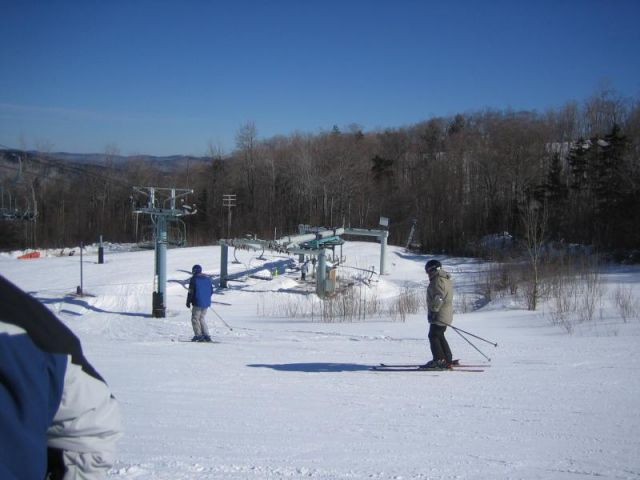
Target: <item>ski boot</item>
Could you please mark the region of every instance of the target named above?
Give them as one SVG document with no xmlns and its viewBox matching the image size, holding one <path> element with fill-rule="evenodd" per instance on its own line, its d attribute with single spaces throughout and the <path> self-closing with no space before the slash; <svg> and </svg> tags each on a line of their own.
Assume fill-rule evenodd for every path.
<svg viewBox="0 0 640 480">
<path fill-rule="evenodd" d="M 421 369 L 430 370 L 443 370 L 450 369 L 452 365 L 447 362 L 447 361 L 443 359 L 438 359 L 440 360 L 432 360 L 423 365 L 422 364 L 419 368 Z"/>
</svg>

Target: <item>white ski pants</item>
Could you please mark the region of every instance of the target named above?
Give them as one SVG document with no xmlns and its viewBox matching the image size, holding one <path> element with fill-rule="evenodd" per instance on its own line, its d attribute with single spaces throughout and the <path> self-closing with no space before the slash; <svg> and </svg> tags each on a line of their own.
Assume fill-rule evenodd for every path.
<svg viewBox="0 0 640 480">
<path fill-rule="evenodd" d="M 192 315 L 191 320 L 195 337 L 196 336 L 209 335 L 208 327 L 205 321 L 205 317 L 207 312 L 207 307 L 196 307 L 195 304 L 192 308 Z"/>
</svg>

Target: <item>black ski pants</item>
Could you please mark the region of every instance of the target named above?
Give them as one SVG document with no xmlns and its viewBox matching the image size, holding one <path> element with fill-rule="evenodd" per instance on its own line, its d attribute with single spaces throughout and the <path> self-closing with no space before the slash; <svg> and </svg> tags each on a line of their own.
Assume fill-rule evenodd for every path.
<svg viewBox="0 0 640 480">
<path fill-rule="evenodd" d="M 443 326 L 434 324 L 430 324 L 428 336 L 429 339 L 431 352 L 434 360 L 439 360 L 443 359 L 450 363 L 452 362 L 452 354 L 448 343 L 445 337 L 446 326 Z"/>
</svg>

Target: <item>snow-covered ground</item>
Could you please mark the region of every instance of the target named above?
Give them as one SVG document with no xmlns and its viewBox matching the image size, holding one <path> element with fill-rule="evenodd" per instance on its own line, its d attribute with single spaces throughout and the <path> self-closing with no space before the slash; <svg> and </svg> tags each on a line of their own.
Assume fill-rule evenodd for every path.
<svg viewBox="0 0 640 480">
<path fill-rule="evenodd" d="M 472 312 L 456 314 L 454 325 L 498 343 L 498 348 L 469 337 L 492 360 L 484 372 L 374 372 L 368 368 L 380 362 L 421 363 L 429 360 L 425 313 L 409 315 L 404 322 L 386 315 L 367 317 L 366 321 L 322 323 L 302 315 L 295 319 L 281 313 L 311 305 L 313 285 L 298 282 L 299 273 L 291 270 L 268 281 L 263 269 L 292 259 L 265 252 L 265 261 L 248 251 L 235 252 L 239 263 L 230 263 L 230 272 L 250 271 L 258 275 L 240 275 L 227 290 L 216 292 L 207 320 L 217 344 L 194 344 L 180 340 L 191 338 L 190 311 L 184 306 L 190 267 L 197 262 L 214 278 L 219 273 L 220 249 L 215 246 L 168 250 L 167 317 L 151 318 L 154 252 L 112 248 L 106 251 L 106 264 L 99 265 L 94 250 L 84 254 L 83 297 L 72 296 L 80 282 L 79 256 L 49 254 L 40 259 L 18 260 L 16 254 L 0 254 L 0 273 L 47 305 L 81 338 L 87 357 L 104 376 L 122 405 L 126 427 L 113 477 L 127 479 L 265 479 L 288 478 L 341 479 L 513 479 L 640 478 L 640 322 L 637 317 L 623 323 L 611 298 L 620 284 L 637 299 L 640 295 L 640 268 L 611 269 L 602 279 L 607 289 L 598 318 L 569 335 L 540 312 L 527 312 L 513 299 L 500 299 Z M 390 247 L 387 273 L 363 289 L 386 303 L 407 287 L 427 287 L 423 256 L 405 254 L 401 249 Z M 456 282 L 459 311 L 474 303 L 482 263 L 468 258 L 443 259 Z M 378 265 L 379 244 L 348 241 L 343 248 L 348 265 L 364 269 Z M 447 335 L 456 357 L 473 364 L 488 362 L 451 329 Z"/>
</svg>

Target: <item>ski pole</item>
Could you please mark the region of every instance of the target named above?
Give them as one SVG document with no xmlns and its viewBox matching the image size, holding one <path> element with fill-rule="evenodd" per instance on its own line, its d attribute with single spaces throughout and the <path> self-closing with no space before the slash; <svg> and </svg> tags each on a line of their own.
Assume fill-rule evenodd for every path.
<svg viewBox="0 0 640 480">
<path fill-rule="evenodd" d="M 492 360 L 480 350 L 468 339 L 460 333 L 459 329 L 454 329 L 458 334 L 477 351 L 485 358 L 490 362 Z"/>
<path fill-rule="evenodd" d="M 481 340 L 494 346 L 495 347 L 499 346 L 498 345 L 497 343 L 493 342 L 473 334 L 462 329 L 456 327 L 452 325 L 448 325 L 441 322 L 434 322 L 434 323 L 454 329 L 455 331 L 464 333 L 477 339 Z"/>
<path fill-rule="evenodd" d="M 214 309 L 210 306 L 211 311 L 215 314 L 226 327 L 231 331 L 233 331 L 233 328 L 226 322 L 224 320 Z"/>
</svg>

